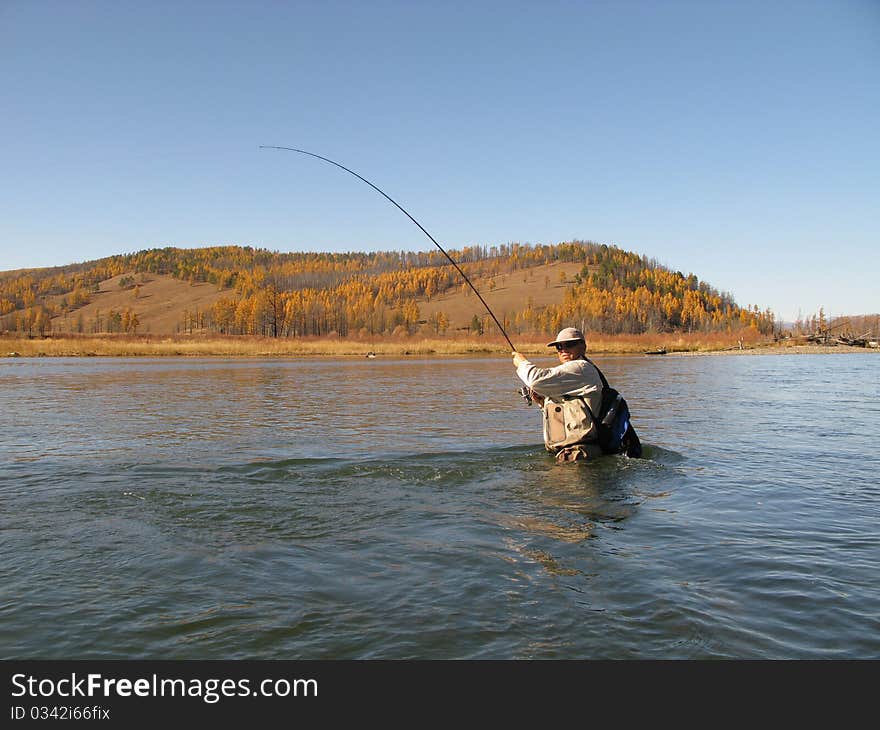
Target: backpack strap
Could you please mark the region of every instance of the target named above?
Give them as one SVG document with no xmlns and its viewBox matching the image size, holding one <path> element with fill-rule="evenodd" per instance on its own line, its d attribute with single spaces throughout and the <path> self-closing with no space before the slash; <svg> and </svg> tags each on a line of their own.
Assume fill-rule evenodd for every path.
<svg viewBox="0 0 880 730">
<path fill-rule="evenodd" d="M 591 408 L 588 400 L 583 396 L 562 396 L 562 400 L 581 400 L 585 406 L 586 410 L 597 429 L 599 428 L 599 423 Z M 605 392 L 610 388 L 610 385 L 599 367 L 591 360 L 585 356 L 582 358 L 595 368 L 600 378 L 603 387 L 602 392 L 602 399 L 600 403 L 604 401 Z"/>
<path fill-rule="evenodd" d="M 616 405 L 609 404 L 607 409 L 605 405 L 606 395 L 610 391 L 617 394 L 615 402 L 623 400 L 622 395 L 610 386 L 606 378 L 599 367 L 592 361 L 584 356 L 585 360 L 596 369 L 602 383 L 603 387 L 601 394 L 600 409 L 599 418 L 597 419 L 587 401 L 584 401 L 590 414 L 598 429 L 600 426 L 599 419 L 604 426 L 609 413 L 616 409 Z"/>
<path fill-rule="evenodd" d="M 588 358 L 584 357 L 585 360 L 594 367 L 599 375 L 601 381 L 603 385 L 603 389 L 606 389 L 610 387 L 608 382 L 604 375 L 597 365 L 593 361 Z"/>
</svg>

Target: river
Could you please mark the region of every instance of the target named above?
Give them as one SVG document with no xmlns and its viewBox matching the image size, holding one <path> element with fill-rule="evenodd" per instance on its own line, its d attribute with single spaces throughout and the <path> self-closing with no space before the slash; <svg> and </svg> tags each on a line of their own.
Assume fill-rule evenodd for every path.
<svg viewBox="0 0 880 730">
<path fill-rule="evenodd" d="M 880 357 L 867 353 L 839 355 L 595 357 L 609 379 L 628 399 L 647 458 L 605 457 L 589 463 L 557 464 L 542 451 L 539 410 L 522 402 L 512 367 L 506 358 L 323 360 L 47 358 L 0 360 L 0 659 L 706 659 L 847 659 L 880 657 L 880 490 L 877 451 L 880 428 Z"/>
</svg>

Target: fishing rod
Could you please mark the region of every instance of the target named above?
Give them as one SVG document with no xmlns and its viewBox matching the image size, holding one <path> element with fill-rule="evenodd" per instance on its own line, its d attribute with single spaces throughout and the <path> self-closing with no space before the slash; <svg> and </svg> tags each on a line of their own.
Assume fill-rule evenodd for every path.
<svg viewBox="0 0 880 730">
<path fill-rule="evenodd" d="M 291 151 L 313 157 L 331 164 L 351 174 L 374 189 L 401 211 L 423 232 L 446 257 L 474 292 L 492 318 L 512 350 L 516 349 L 499 321 L 479 292 L 453 258 L 409 212 L 376 185 L 352 170 L 326 157 L 300 149 L 289 147 L 264 145 L 260 145 L 260 149 L 270 149 Z"/>
</svg>

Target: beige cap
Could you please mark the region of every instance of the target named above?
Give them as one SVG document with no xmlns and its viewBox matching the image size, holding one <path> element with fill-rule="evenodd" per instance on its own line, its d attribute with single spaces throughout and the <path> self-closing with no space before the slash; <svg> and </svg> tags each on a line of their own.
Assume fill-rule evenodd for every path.
<svg viewBox="0 0 880 730">
<path fill-rule="evenodd" d="M 573 327 L 569 327 L 561 330 L 554 341 L 547 344 L 548 347 L 552 347 L 560 343 L 585 340 L 584 334 L 579 330 Z"/>
</svg>

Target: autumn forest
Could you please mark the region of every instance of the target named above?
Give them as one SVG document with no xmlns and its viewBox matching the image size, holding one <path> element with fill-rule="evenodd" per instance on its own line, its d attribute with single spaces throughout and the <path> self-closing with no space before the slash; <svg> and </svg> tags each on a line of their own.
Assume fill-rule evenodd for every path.
<svg viewBox="0 0 880 730">
<path fill-rule="evenodd" d="M 175 311 L 175 332 L 226 335 L 258 335 L 277 338 L 406 336 L 426 333 L 440 337 L 462 332 L 480 336 L 498 329 L 460 275 L 440 252 L 278 253 L 241 245 L 192 249 L 166 248 L 146 250 L 68 266 L 0 273 L 0 330 L 38 336 L 58 334 L 144 333 L 138 291 L 154 276 L 170 277 L 193 286 L 211 286 L 211 301 Z M 745 329 L 768 336 L 774 332 L 774 315 L 755 306 L 740 307 L 733 299 L 692 275 L 673 271 L 648 258 L 610 245 L 578 241 L 549 245 L 511 244 L 491 247 L 473 246 L 449 252 L 479 290 L 488 294 L 516 278 L 525 293 L 553 287 L 560 290 L 554 301 L 537 303 L 532 295 L 490 301 L 506 331 L 520 335 L 551 333 L 570 323 L 608 335 L 681 332 L 737 332 Z M 101 283 L 113 279 L 118 288 L 130 293 L 126 305 L 100 310 L 92 303 L 101 290 Z M 555 280 L 546 273 L 551 265 L 565 265 L 572 274 Z M 469 297 L 467 306 L 444 312 L 444 301 Z"/>
</svg>

